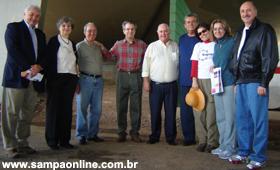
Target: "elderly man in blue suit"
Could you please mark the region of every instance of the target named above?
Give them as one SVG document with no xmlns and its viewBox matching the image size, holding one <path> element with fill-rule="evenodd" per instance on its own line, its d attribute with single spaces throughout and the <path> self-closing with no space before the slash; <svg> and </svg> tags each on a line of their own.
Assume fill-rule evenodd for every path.
<svg viewBox="0 0 280 170">
<path fill-rule="evenodd" d="M 20 22 L 8 23 L 5 35 L 5 42 L 7 49 L 7 58 L 4 70 L 3 80 L 2 84 L 3 88 L 3 95 L 1 108 L 2 114 L 1 116 L 3 144 L 9 158 L 17 158 L 24 154 L 32 154 L 37 152 L 29 146 L 27 139 L 30 135 L 30 126 L 34 113 L 35 106 L 38 100 L 38 92 L 44 92 L 44 81 L 32 81 L 33 78 L 43 71 L 44 65 L 44 53 L 46 45 L 45 34 L 37 28 L 35 28 L 39 21 L 40 15 L 40 8 L 31 4 L 24 11 L 24 19 Z"/>
</svg>

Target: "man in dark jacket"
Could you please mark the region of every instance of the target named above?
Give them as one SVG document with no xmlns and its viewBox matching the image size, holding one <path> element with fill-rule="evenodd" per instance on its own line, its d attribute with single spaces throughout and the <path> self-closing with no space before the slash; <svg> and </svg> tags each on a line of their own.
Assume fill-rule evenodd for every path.
<svg viewBox="0 0 280 170">
<path fill-rule="evenodd" d="M 246 1 L 241 5 L 240 10 L 241 19 L 245 23 L 241 30 L 237 32 L 235 37 L 236 43 L 233 50 L 233 58 L 232 67 L 236 82 L 236 120 L 238 147 L 238 154 L 230 158 L 229 161 L 233 163 L 239 163 L 244 162 L 248 157 L 250 161 L 246 168 L 255 169 L 264 166 L 267 158 L 266 151 L 268 136 L 268 108 L 269 92 L 268 85 L 273 76 L 275 70 L 279 59 L 276 34 L 273 28 L 268 24 L 262 23 L 256 18 L 257 14 L 257 10 L 252 1 Z"/>
<path fill-rule="evenodd" d="M 32 119 L 34 116 L 34 110 L 38 97 L 38 92 L 44 92 L 44 83 L 41 81 L 35 82 L 33 78 L 39 75 L 38 73 L 42 71 L 44 66 L 44 53 L 46 44 L 45 39 L 45 34 L 40 30 L 35 28 L 39 21 L 40 15 L 40 8 L 36 6 L 32 5 L 24 9 L 24 20 L 8 24 L 5 34 L 5 41 L 7 49 L 7 58 L 4 70 L 3 81 L 2 112 L 1 118 L 2 126 L 2 133 L 4 148 L 7 152 L 8 158 L 16 158 L 20 156 L 20 154 L 31 154 L 37 152 L 29 146 L 27 139 L 30 135 L 30 126 Z"/>
</svg>

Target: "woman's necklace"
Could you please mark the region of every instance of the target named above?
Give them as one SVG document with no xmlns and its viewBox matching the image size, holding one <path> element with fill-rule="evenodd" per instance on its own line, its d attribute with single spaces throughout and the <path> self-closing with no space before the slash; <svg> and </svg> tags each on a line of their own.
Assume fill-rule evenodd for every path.
<svg viewBox="0 0 280 170">
<path fill-rule="evenodd" d="M 70 39 L 65 39 L 60 35 L 59 35 L 63 42 L 68 45 L 70 41 L 68 40 Z"/>
</svg>

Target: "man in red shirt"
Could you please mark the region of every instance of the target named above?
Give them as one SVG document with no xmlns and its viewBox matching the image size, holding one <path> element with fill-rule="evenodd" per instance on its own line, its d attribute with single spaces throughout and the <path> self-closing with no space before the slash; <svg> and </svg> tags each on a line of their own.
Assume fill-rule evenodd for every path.
<svg viewBox="0 0 280 170">
<path fill-rule="evenodd" d="M 135 38 L 135 36 L 137 25 L 129 21 L 125 21 L 122 23 L 122 27 L 125 38 L 116 42 L 110 51 L 111 55 L 115 56 L 117 60 L 117 83 L 116 96 L 117 110 L 118 132 L 119 137 L 117 142 L 122 142 L 126 141 L 127 117 L 128 105 L 128 101 L 130 98 L 130 111 L 131 129 L 129 133 L 132 141 L 137 142 L 142 142 L 139 136 L 139 132 L 141 121 L 141 108 L 142 90 L 142 86 L 141 69 L 145 51 L 147 46 L 145 42 L 141 40 Z"/>
</svg>

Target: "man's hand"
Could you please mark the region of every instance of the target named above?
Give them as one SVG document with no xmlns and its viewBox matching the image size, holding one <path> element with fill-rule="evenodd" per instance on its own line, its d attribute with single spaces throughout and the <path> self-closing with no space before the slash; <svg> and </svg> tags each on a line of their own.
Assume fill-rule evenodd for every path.
<svg viewBox="0 0 280 170">
<path fill-rule="evenodd" d="M 148 77 L 144 77 L 143 79 L 144 79 L 143 83 L 143 87 L 146 92 L 149 92 L 150 90 L 150 82 Z"/>
<path fill-rule="evenodd" d="M 21 72 L 21 77 L 26 78 L 30 72 L 30 70 L 26 70 Z"/>
<path fill-rule="evenodd" d="M 78 94 L 80 93 L 80 87 L 79 83 L 76 87 L 75 93 Z"/>
<path fill-rule="evenodd" d="M 33 77 L 34 76 L 42 70 L 42 67 L 40 65 L 36 64 L 35 64 L 31 66 L 31 77 Z"/>
<path fill-rule="evenodd" d="M 94 41 L 94 44 L 98 46 L 102 51 L 106 49 L 104 45 L 100 42 L 96 41 Z"/>
<path fill-rule="evenodd" d="M 257 90 L 257 93 L 261 96 L 265 96 L 266 94 L 266 88 L 265 88 L 261 86 L 259 86 Z"/>
</svg>

